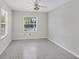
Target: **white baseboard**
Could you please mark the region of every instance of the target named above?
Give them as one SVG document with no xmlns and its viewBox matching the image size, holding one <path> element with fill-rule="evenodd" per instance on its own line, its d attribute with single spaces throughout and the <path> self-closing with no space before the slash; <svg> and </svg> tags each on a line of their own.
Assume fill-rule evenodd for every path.
<svg viewBox="0 0 79 59">
<path fill-rule="evenodd" d="M 71 51 L 68 49 L 64 47 L 60 44 L 55 41 L 49 40 L 50 41 L 57 45 L 58 46 L 62 48 L 71 54 L 78 58 L 79 58 L 79 55 L 78 55 L 72 51 Z"/>
<path fill-rule="evenodd" d="M 29 40 L 36 39 L 36 40 L 43 39 L 48 39 L 48 37 L 44 37 L 40 38 L 29 38 L 23 39 L 25 38 L 17 39 L 13 39 L 13 41 L 16 40 Z"/>
</svg>

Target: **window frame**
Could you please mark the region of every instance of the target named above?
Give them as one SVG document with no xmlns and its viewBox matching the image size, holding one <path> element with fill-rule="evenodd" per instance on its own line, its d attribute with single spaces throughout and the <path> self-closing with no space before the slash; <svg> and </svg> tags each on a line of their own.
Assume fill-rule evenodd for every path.
<svg viewBox="0 0 79 59">
<path fill-rule="evenodd" d="M 23 16 L 23 28 L 23 32 L 29 33 L 33 32 L 37 32 L 37 21 L 38 17 L 36 16 Z M 24 31 L 25 30 L 24 27 L 24 18 L 26 17 L 36 17 L 36 27 L 35 31 Z"/>
<path fill-rule="evenodd" d="M 4 33 L 0 38 L 1 39 L 5 38 L 8 34 L 8 13 L 4 8 L 0 8 L 0 13 L 1 11 L 0 18 L 2 18 L 2 11 L 4 11 L 5 15 L 5 23 L 4 21 L 5 26 Z M 0 24 L 1 26 L 1 22 Z"/>
</svg>

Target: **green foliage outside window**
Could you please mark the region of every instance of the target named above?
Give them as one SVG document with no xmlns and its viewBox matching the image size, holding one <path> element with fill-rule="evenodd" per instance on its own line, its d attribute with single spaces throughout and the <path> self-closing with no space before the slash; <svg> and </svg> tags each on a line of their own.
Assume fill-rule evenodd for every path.
<svg viewBox="0 0 79 59">
<path fill-rule="evenodd" d="M 24 31 L 26 32 L 30 31 L 28 32 L 35 31 L 36 31 L 36 17 L 24 17 Z"/>
</svg>

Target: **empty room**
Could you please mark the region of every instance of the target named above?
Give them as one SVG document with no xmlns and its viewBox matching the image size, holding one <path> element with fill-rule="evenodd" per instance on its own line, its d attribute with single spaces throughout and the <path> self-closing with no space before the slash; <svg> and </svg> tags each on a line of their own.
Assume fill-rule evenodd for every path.
<svg viewBox="0 0 79 59">
<path fill-rule="evenodd" d="M 79 59 L 79 0 L 0 0 L 0 59 Z"/>
</svg>

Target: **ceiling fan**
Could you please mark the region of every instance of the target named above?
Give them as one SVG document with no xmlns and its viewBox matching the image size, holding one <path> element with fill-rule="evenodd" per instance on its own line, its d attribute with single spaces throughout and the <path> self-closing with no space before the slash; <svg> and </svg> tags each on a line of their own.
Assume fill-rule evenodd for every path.
<svg viewBox="0 0 79 59">
<path fill-rule="evenodd" d="M 48 7 L 38 4 L 40 3 L 40 0 L 34 0 L 34 10 L 39 10 L 41 8 L 39 7 L 46 8 Z"/>
</svg>

